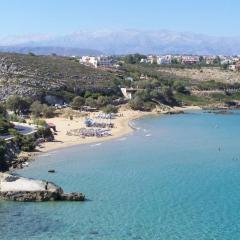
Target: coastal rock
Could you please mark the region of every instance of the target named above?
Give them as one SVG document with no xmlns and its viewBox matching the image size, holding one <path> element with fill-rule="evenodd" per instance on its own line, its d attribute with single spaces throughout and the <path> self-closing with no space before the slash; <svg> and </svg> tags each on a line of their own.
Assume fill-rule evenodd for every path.
<svg viewBox="0 0 240 240">
<path fill-rule="evenodd" d="M 169 110 L 171 111 L 167 111 L 165 114 L 173 115 L 178 114 L 184 114 L 184 111 L 180 110 Z"/>
<path fill-rule="evenodd" d="M 47 201 L 85 201 L 85 196 L 81 193 L 64 193 L 61 187 L 58 186 L 53 183 L 47 181 L 30 179 L 25 178 L 4 173 L 0 173 L 0 200 L 20 201 L 25 202 L 29 202 L 34 201 L 38 202 Z"/>
</svg>

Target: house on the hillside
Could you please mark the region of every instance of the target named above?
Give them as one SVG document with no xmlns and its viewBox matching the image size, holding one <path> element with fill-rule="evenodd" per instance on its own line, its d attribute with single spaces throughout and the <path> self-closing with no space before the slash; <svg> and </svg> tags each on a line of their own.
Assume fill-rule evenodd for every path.
<svg viewBox="0 0 240 240">
<path fill-rule="evenodd" d="M 200 60 L 199 56 L 182 56 L 182 64 L 191 65 L 197 64 L 201 61 Z"/>
<path fill-rule="evenodd" d="M 114 63 L 112 59 L 113 58 L 111 58 L 107 56 L 97 56 L 99 57 L 91 56 L 82 56 L 79 61 L 81 65 L 82 64 L 88 66 L 94 67 L 97 68 L 99 67 L 106 68 L 112 67 Z"/>
<path fill-rule="evenodd" d="M 79 61 L 81 65 L 82 64 L 88 66 L 94 67 L 97 68 L 98 64 L 97 58 L 93 56 L 82 56 Z"/>
<path fill-rule="evenodd" d="M 166 55 L 164 56 L 157 56 L 157 64 L 162 65 L 166 65 L 171 64 L 172 60 L 172 56 L 170 55 Z"/>
<path fill-rule="evenodd" d="M 147 58 L 148 63 L 152 64 L 157 63 L 157 57 L 153 55 L 149 55 Z"/>
<path fill-rule="evenodd" d="M 216 57 L 214 56 L 208 56 L 204 57 L 204 58 L 206 65 L 213 65 L 215 61 Z"/>
</svg>

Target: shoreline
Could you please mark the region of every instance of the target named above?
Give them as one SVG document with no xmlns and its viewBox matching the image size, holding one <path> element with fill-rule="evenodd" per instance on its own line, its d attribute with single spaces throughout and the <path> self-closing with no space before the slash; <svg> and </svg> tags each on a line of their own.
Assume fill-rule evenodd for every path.
<svg viewBox="0 0 240 240">
<path fill-rule="evenodd" d="M 63 149 L 79 146 L 84 145 L 101 143 L 117 139 L 128 135 L 136 130 L 131 124 L 131 122 L 145 117 L 148 116 L 154 115 L 155 116 L 159 115 L 158 113 L 148 112 L 142 112 L 134 111 L 134 116 L 126 117 L 122 118 L 124 119 L 119 119 L 120 118 L 119 116 L 117 122 L 121 124 L 121 126 L 117 126 L 116 128 L 112 129 L 113 131 L 111 132 L 113 132 L 111 136 L 103 137 L 88 137 L 84 138 L 73 136 L 70 140 L 59 142 L 60 141 L 46 142 L 41 144 L 42 147 L 37 147 L 36 149 L 37 151 L 30 154 L 32 159 L 33 158 L 40 155 Z"/>
<path fill-rule="evenodd" d="M 127 135 L 137 130 L 130 123 L 134 121 L 143 118 L 147 116 L 158 116 L 169 113 L 173 113 L 174 114 L 183 112 L 181 111 L 197 110 L 201 110 L 201 108 L 197 106 L 189 106 L 185 107 L 177 107 L 173 108 L 169 111 L 159 111 L 153 110 L 155 111 L 147 112 L 135 111 L 127 109 L 120 109 L 119 113 L 123 116 L 119 116 L 112 120 L 115 126 L 112 130 L 112 136 L 97 138 L 99 137 L 91 137 L 83 138 L 75 136 L 64 136 L 63 129 L 59 128 L 58 133 L 55 137 L 55 141 L 51 142 L 41 143 L 41 147 L 37 147 L 37 152 L 33 152 L 31 155 L 31 158 L 43 154 L 66 148 L 88 144 L 93 144 L 100 143 L 117 139 Z M 66 122 L 64 126 L 68 124 L 73 122 L 69 120 L 61 120 Z M 75 120 L 79 124 L 80 118 Z M 51 118 L 46 121 L 51 121 Z M 58 130 L 58 125 L 56 122 L 56 124 Z M 81 117 L 82 122 L 84 120 Z"/>
</svg>

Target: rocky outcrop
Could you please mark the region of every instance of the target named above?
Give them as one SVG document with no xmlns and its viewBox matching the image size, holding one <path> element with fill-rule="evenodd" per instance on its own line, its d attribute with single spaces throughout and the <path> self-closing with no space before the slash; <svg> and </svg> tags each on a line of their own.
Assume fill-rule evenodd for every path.
<svg viewBox="0 0 240 240">
<path fill-rule="evenodd" d="M 48 181 L 40 180 L 29 179 L 4 173 L 0 173 L 0 200 L 16 201 L 27 202 L 31 202 L 36 201 L 34 202 L 51 201 L 85 201 L 85 196 L 81 193 L 64 193 L 62 188 Z"/>
</svg>

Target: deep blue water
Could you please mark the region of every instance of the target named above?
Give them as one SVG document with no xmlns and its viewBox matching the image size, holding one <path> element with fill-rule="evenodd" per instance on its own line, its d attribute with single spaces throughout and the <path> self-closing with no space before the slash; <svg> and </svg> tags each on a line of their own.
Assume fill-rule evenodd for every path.
<svg viewBox="0 0 240 240">
<path fill-rule="evenodd" d="M 117 140 L 96 145 L 87 145 L 66 149 L 41 156 L 27 168 L 18 173 L 28 177 L 48 179 L 60 185 L 67 191 L 80 191 L 85 193 L 89 201 L 82 203 L 65 202 L 43 203 L 20 203 L 0 202 L 0 240 L 6 240 L 16 239 L 20 240 L 31 239 L 81 239 L 128 240 L 132 239 L 191 240 L 240 240 L 240 112 L 236 111 L 234 115 L 217 115 L 198 112 L 193 112 L 183 115 L 155 117 L 150 117 L 134 122 L 138 130 L 132 134 Z M 48 173 L 48 169 L 55 169 L 58 173 L 52 174 Z"/>
</svg>

